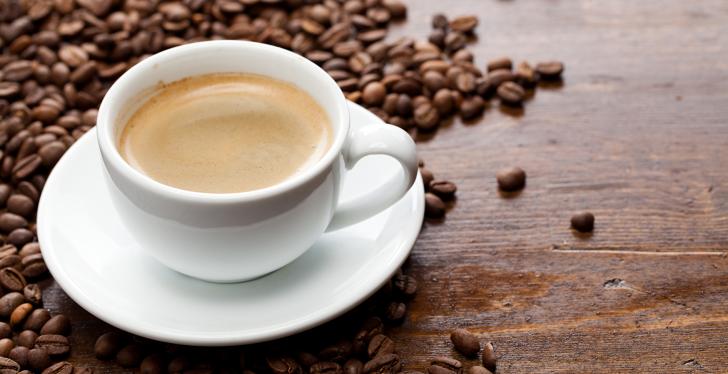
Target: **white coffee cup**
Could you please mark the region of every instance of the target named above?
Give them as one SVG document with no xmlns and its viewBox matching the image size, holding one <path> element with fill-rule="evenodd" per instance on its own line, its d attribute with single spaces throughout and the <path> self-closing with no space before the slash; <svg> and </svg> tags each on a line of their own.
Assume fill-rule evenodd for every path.
<svg viewBox="0 0 728 374">
<path fill-rule="evenodd" d="M 141 247 L 163 264 L 183 274 L 213 282 L 233 282 L 253 279 L 279 269 L 303 254 L 323 233 L 355 223 L 376 214 L 400 199 L 412 186 L 417 174 L 417 160 L 414 142 L 406 132 L 392 125 L 366 126 L 357 131 L 350 130 L 347 100 L 335 82 L 326 72 L 310 61 L 290 51 L 259 43 L 240 41 L 209 41 L 184 45 L 161 52 L 138 63 L 119 78 L 108 91 L 100 106 L 97 123 L 98 142 L 107 173 L 112 200 L 124 223 Z M 316 164 L 276 185 L 248 192 L 218 194 L 187 191 L 159 183 L 131 166 L 122 158 L 118 150 L 118 138 L 127 118 L 159 82 L 169 82 L 196 75 L 233 72 L 259 74 L 292 83 L 312 96 L 325 110 L 333 127 L 334 135 L 331 147 Z M 399 161 L 404 172 L 403 180 L 371 191 L 366 195 L 344 204 L 338 202 L 343 180 L 350 169 L 363 157 L 376 154 L 388 155 Z"/>
</svg>

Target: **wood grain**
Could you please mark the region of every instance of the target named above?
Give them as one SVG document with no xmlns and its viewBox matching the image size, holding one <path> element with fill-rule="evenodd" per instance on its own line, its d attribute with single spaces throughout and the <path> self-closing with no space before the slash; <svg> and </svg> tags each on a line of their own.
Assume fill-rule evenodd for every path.
<svg viewBox="0 0 728 374">
<path fill-rule="evenodd" d="M 418 143 L 420 153 L 436 176 L 458 183 L 458 197 L 444 223 L 426 223 L 407 266 L 420 283 L 420 292 L 411 304 L 407 321 L 391 331 L 408 369 L 424 370 L 430 358 L 437 354 L 454 355 L 447 335 L 454 327 L 468 327 L 496 346 L 499 373 L 728 373 L 728 90 L 728 2 L 720 1 L 640 0 L 584 1 L 409 0 L 409 21 L 395 26 L 392 35 L 427 36 L 431 14 L 438 12 L 454 15 L 475 13 L 480 17 L 479 42 L 472 47 L 478 64 L 502 55 L 533 62 L 555 58 L 567 63 L 563 86 L 538 89 L 521 114 L 490 107 L 481 119 L 464 124 L 457 121 Z M 74 323 L 72 360 L 111 374 L 122 369 L 94 360 L 91 353 L 94 337 L 109 328 L 76 306 L 55 284 L 45 289 L 46 304 L 54 311 L 69 313 Z M 496 190 L 494 174 L 500 167 L 517 165 L 528 171 L 528 187 L 516 198 L 502 199 Z M 596 231 L 588 238 L 574 237 L 568 227 L 571 214 L 586 209 L 596 214 Z"/>
</svg>

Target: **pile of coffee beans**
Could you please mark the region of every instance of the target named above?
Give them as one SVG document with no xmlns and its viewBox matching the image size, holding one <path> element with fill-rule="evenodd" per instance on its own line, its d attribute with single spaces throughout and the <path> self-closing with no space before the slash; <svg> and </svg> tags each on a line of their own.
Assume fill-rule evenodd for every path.
<svg viewBox="0 0 728 374">
<path fill-rule="evenodd" d="M 242 39 L 267 43 L 290 49 L 312 60 L 329 73 L 350 100 L 365 106 L 384 120 L 410 132 L 416 139 L 419 133 L 432 132 L 454 115 L 468 121 L 483 115 L 488 101 L 498 99 L 502 105 L 518 106 L 540 80 L 558 80 L 564 68 L 560 62 L 520 63 L 514 67 L 510 58 L 490 60 L 481 71 L 467 47 L 480 21 L 475 16 L 448 18 L 440 14 L 433 17 L 431 34 L 426 40 L 404 39 L 386 41 L 388 23 L 406 18 L 407 8 L 398 0 L 193 0 L 171 1 L 149 0 L 3 0 L 0 4 L 0 208 L 0 285 L 6 294 L 0 300 L 0 317 L 7 319 L 7 328 L 0 324 L 0 368 L 14 370 L 27 369 L 39 371 L 68 352 L 70 325 L 64 316 L 51 316 L 42 306 L 40 287 L 26 281 L 40 279 L 48 273 L 36 240 L 35 217 L 38 200 L 50 170 L 72 143 L 95 125 L 99 102 L 115 79 L 139 61 L 156 52 L 185 43 L 214 39 Z M 367 314 L 348 321 L 351 326 L 371 315 L 360 331 L 314 353 L 277 350 L 262 361 L 247 358 L 267 356 L 251 353 L 255 349 L 213 351 L 210 356 L 225 356 L 221 362 L 236 361 L 238 369 L 292 373 L 308 370 L 312 372 L 387 373 L 399 371 L 402 366 L 391 339 L 385 337 L 382 320 L 395 324 L 406 316 L 407 300 L 416 290 L 415 278 L 399 273 L 383 291 Z M 142 367 L 142 372 L 180 372 L 191 367 L 218 367 L 207 363 L 214 360 L 192 358 L 183 348 L 159 344 L 117 333 L 100 338 L 95 351 L 99 359 L 114 359 L 123 367 Z M 421 163 L 421 170 L 426 190 L 426 216 L 431 219 L 442 219 L 458 188 L 451 181 L 439 180 Z M 44 370 L 49 373 L 85 372 L 62 360 Z M 439 359 L 437 367 L 457 369 L 456 363 Z"/>
</svg>

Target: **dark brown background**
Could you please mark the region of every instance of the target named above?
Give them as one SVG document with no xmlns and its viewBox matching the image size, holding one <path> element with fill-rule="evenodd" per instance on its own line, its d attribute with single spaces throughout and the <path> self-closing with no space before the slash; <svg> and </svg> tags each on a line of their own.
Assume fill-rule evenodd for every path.
<svg viewBox="0 0 728 374">
<path fill-rule="evenodd" d="M 456 122 L 418 145 L 422 156 L 437 176 L 458 183 L 458 199 L 443 224 L 426 224 L 413 252 L 408 269 L 421 283 L 405 324 L 391 332 L 409 368 L 422 369 L 433 354 L 453 355 L 447 334 L 453 327 L 464 326 L 495 342 L 500 373 L 575 372 L 675 372 L 726 373 L 728 364 L 728 1 L 642 0 L 580 1 L 410 0 L 408 21 L 395 27 L 393 35 L 427 36 L 431 14 L 442 10 L 449 15 L 475 13 L 480 17 L 479 42 L 472 47 L 478 64 L 502 55 L 533 61 L 556 58 L 566 63 L 564 86 L 538 90 L 522 113 L 505 113 L 491 106 L 481 120 L 466 124 Z M 79 308 L 55 285 L 45 290 L 46 305 L 53 311 L 69 313 L 74 323 L 72 361 L 96 368 L 98 372 L 116 372 L 122 369 L 92 359 L 92 344 L 97 334 L 109 328 Z M 518 164 L 528 172 L 528 187 L 515 199 L 502 199 L 496 191 L 494 175 L 498 168 Z M 571 213 L 587 209 L 597 216 L 596 230 L 590 238 L 576 238 L 568 228 Z"/>
</svg>

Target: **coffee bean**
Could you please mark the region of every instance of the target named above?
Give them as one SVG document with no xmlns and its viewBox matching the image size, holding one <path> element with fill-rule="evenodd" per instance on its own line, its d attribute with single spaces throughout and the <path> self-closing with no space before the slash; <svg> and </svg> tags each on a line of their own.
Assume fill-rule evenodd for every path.
<svg viewBox="0 0 728 374">
<path fill-rule="evenodd" d="M 0 213 L 0 232 L 8 233 L 18 228 L 22 228 L 27 227 L 28 223 L 26 219 L 19 215 L 12 213 L 6 212 L 4 213 Z"/>
<path fill-rule="evenodd" d="M 482 358 L 482 362 L 484 367 L 492 372 L 496 373 L 496 357 L 493 346 L 491 342 L 487 342 L 483 347 Z"/>
<path fill-rule="evenodd" d="M 116 362 L 120 365 L 127 368 L 137 367 L 141 362 L 144 357 L 144 353 L 142 347 L 137 344 L 129 344 L 117 352 L 116 357 Z"/>
<path fill-rule="evenodd" d="M 434 107 L 428 102 L 427 102 L 422 105 L 415 106 L 414 113 L 414 120 L 417 125 L 418 129 L 425 131 L 429 131 L 435 129 L 439 124 L 440 119 L 439 117 L 438 110 Z"/>
<path fill-rule="evenodd" d="M 31 303 L 37 306 L 42 305 L 42 292 L 40 288 L 37 284 L 33 283 L 34 284 L 28 284 L 24 287 L 23 292 L 24 297 Z"/>
<path fill-rule="evenodd" d="M 374 335 L 368 344 L 367 353 L 370 358 L 374 358 L 375 356 L 394 353 L 394 342 L 388 337 L 382 334 Z"/>
<path fill-rule="evenodd" d="M 345 360 L 349 356 L 350 356 L 353 350 L 353 344 L 347 340 L 341 340 L 333 344 L 325 347 L 318 353 L 318 357 L 322 360 L 327 361 L 341 361 Z"/>
<path fill-rule="evenodd" d="M 273 374 L 300 374 L 302 371 L 300 365 L 291 357 L 284 356 L 282 357 L 265 358 L 269 368 Z"/>
<path fill-rule="evenodd" d="M 25 297 L 21 293 L 17 292 L 9 292 L 0 298 L 0 317 L 9 318 L 14 309 L 25 302 Z"/>
<path fill-rule="evenodd" d="M 523 189 L 525 185 L 526 181 L 526 174 L 524 170 L 518 167 L 510 167 L 499 170 L 496 175 L 498 186 L 501 190 L 509 192 L 517 191 Z"/>
<path fill-rule="evenodd" d="M 490 85 L 494 87 L 500 86 L 503 82 L 512 81 L 516 78 L 510 70 L 504 69 L 498 69 L 492 71 L 488 73 L 487 77 Z"/>
<path fill-rule="evenodd" d="M 447 83 L 444 76 L 437 71 L 433 70 L 429 70 L 424 73 L 423 78 L 423 83 L 426 88 L 432 92 L 436 92 L 441 89 L 445 87 Z"/>
<path fill-rule="evenodd" d="M 51 334 L 41 335 L 35 340 L 35 348 L 45 349 L 49 355 L 54 356 L 60 356 L 68 354 L 70 350 L 70 345 L 67 338 L 63 335 Z"/>
<path fill-rule="evenodd" d="M 71 374 L 75 371 L 73 365 L 66 361 L 62 361 L 56 363 L 42 371 L 42 374 Z"/>
<path fill-rule="evenodd" d="M 467 63 L 472 63 L 474 59 L 474 58 L 473 54 L 469 51 L 465 49 L 461 49 L 456 52 L 451 56 L 451 60 L 456 63 L 461 62 L 459 63 L 469 62 Z"/>
<path fill-rule="evenodd" d="M 123 346 L 125 338 L 121 334 L 114 332 L 110 332 L 102 335 L 96 340 L 94 347 L 94 353 L 96 358 L 103 360 L 107 360 L 116 356 Z M 0 306 L 2 305 L 1 298 L 0 300 Z"/>
<path fill-rule="evenodd" d="M 425 217 L 432 219 L 439 219 L 445 216 L 445 205 L 443 201 L 437 196 L 431 193 L 427 192 L 425 195 Z"/>
<path fill-rule="evenodd" d="M 68 336 L 71 331 L 71 324 L 69 319 L 65 315 L 59 314 L 51 318 L 44 324 L 40 330 L 40 334 L 46 335 L 48 334 L 61 335 Z"/>
<path fill-rule="evenodd" d="M 468 374 L 494 374 L 483 366 L 474 366 L 468 369 Z"/>
<path fill-rule="evenodd" d="M 8 357 L 9 358 L 15 361 L 22 367 L 28 367 L 28 355 L 29 349 L 25 347 L 21 346 L 17 346 L 10 351 Z"/>
<path fill-rule="evenodd" d="M 33 310 L 33 305 L 29 303 L 24 303 L 15 308 L 11 314 L 9 322 L 11 327 L 15 328 L 21 326 L 26 320 L 29 316 Z"/>
<path fill-rule="evenodd" d="M 521 105 L 522 102 L 525 96 L 525 90 L 519 84 L 512 82 L 504 82 L 497 88 L 497 93 L 502 103 L 510 105 Z"/>
<path fill-rule="evenodd" d="M 547 62 L 542 62 L 537 64 L 535 69 L 539 73 L 540 77 L 546 80 L 556 80 L 560 79 L 563 71 L 564 67 L 563 63 L 556 61 L 549 61 Z"/>
<path fill-rule="evenodd" d="M 369 343 L 372 337 L 383 332 L 383 326 L 382 322 L 379 318 L 375 317 L 371 317 L 364 321 L 363 325 L 356 334 L 353 340 L 353 347 L 356 352 L 365 353 Z M 0 298 L 0 306 L 2 300 Z"/>
<path fill-rule="evenodd" d="M 35 242 L 31 243 L 29 243 L 23 246 L 19 253 L 18 253 L 21 257 L 25 257 L 31 255 L 40 253 L 40 247 L 39 243 Z M 16 248 L 13 245 L 12 248 Z"/>
<path fill-rule="evenodd" d="M 406 312 L 406 305 L 401 302 L 392 302 L 387 305 L 384 314 L 385 318 L 390 321 L 397 322 L 402 321 L 405 316 Z"/>
<path fill-rule="evenodd" d="M 32 174 L 42 163 L 41 156 L 34 154 L 17 160 L 11 171 L 15 180 L 22 180 L 26 178 Z"/>
<path fill-rule="evenodd" d="M 343 367 L 343 374 L 361 374 L 363 370 L 363 364 L 360 360 L 356 359 L 350 359 L 348 360 L 347 360 Z"/>
<path fill-rule="evenodd" d="M 41 254 L 34 255 L 26 256 L 22 261 L 23 269 L 21 273 L 24 277 L 29 279 L 38 278 L 46 274 L 48 270 L 46 265 Z M 23 229 L 19 229 L 15 231 L 21 230 L 25 230 Z"/>
<path fill-rule="evenodd" d="M 16 190 L 18 193 L 23 194 L 31 198 L 36 204 L 39 200 L 40 194 L 38 189 L 34 185 L 27 181 L 23 181 L 17 185 Z M 2 219 L 3 221 L 2 215 L 0 215 L 0 230 L 2 230 Z M 24 225 L 19 227 L 26 227 Z"/>
<path fill-rule="evenodd" d="M 588 212 L 582 212 L 572 216 L 571 221 L 571 227 L 577 231 L 584 233 L 591 232 L 593 231 L 594 225 L 595 217 L 592 213 Z"/>
<path fill-rule="evenodd" d="M 429 191 L 433 193 L 439 197 L 443 200 L 451 200 L 454 196 L 457 190 L 457 188 L 455 184 L 451 182 L 447 181 L 431 181 Z"/>
<path fill-rule="evenodd" d="M 0 98 L 11 97 L 15 95 L 20 92 L 20 86 L 18 83 L 14 82 L 0 82 Z"/>
<path fill-rule="evenodd" d="M 3 256 L 0 260 L 0 268 L 12 267 L 18 270 L 23 268 L 22 263 L 21 257 L 19 255 L 11 254 L 9 255 Z"/>
<path fill-rule="evenodd" d="M 180 373 L 188 369 L 192 365 L 188 357 L 182 356 L 173 357 L 169 362 L 167 366 L 167 373 Z"/>
<path fill-rule="evenodd" d="M 0 184 L 0 207 L 1 207 L 5 206 L 8 199 L 12 192 L 12 188 L 8 185 L 6 184 Z"/>
<path fill-rule="evenodd" d="M 2 338 L 4 339 L 0 339 L 0 357 L 7 357 L 9 356 L 9 352 L 15 347 L 15 344 L 12 339 L 6 338 Z"/>
<path fill-rule="evenodd" d="M 476 88 L 476 77 L 472 74 L 465 72 L 458 74 L 455 80 L 455 86 L 458 90 L 464 94 L 468 94 L 474 92 Z"/>
<path fill-rule="evenodd" d="M 368 374 L 368 373 L 385 374 L 394 374 L 400 371 L 402 366 L 401 362 L 399 358 L 396 354 L 383 354 L 375 357 L 369 361 L 365 364 L 363 369 L 363 373 Z"/>
<path fill-rule="evenodd" d="M 449 24 L 450 29 L 457 32 L 466 33 L 471 33 L 477 27 L 478 23 L 478 18 L 475 16 L 459 16 L 450 21 Z"/>
<path fill-rule="evenodd" d="M 163 354 L 153 354 L 148 356 L 141 362 L 140 367 L 140 373 L 145 374 L 161 374 L 166 373 L 166 365 Z"/>
<path fill-rule="evenodd" d="M 10 243 L 14 245 L 19 247 L 24 245 L 32 241 L 35 235 L 32 231 L 24 228 L 19 228 L 14 230 L 7 236 L 6 240 Z"/>
<path fill-rule="evenodd" d="M 538 75 L 534 69 L 528 63 L 524 61 L 519 64 L 516 69 L 515 74 L 515 81 L 521 85 L 526 88 L 531 88 L 535 86 L 539 79 Z"/>
<path fill-rule="evenodd" d="M 36 371 L 40 371 L 45 369 L 50 366 L 51 362 L 50 358 L 47 352 L 43 349 L 34 348 L 28 350 L 28 366 L 32 369 Z"/>
<path fill-rule="evenodd" d="M 462 374 L 462 363 L 455 359 L 443 356 L 439 356 L 432 359 L 430 368 L 428 368 L 428 372 L 433 367 L 445 369 L 451 372 L 458 374 Z"/>
<path fill-rule="evenodd" d="M 342 370 L 339 364 L 334 362 L 326 361 L 321 361 L 323 362 L 318 362 L 312 365 L 309 370 L 309 374 L 342 374 Z"/>
<path fill-rule="evenodd" d="M 444 41 L 445 49 L 450 53 L 456 52 L 458 50 L 464 47 L 467 42 L 467 38 L 463 34 L 459 32 L 449 32 L 445 37 Z"/>
<path fill-rule="evenodd" d="M 0 270 L 0 284 L 5 290 L 18 292 L 22 291 L 27 283 L 23 275 L 17 270 L 13 268 L 5 268 Z M 22 299 L 22 295 L 18 294 Z"/>
<path fill-rule="evenodd" d="M 472 333 L 465 329 L 456 329 L 451 333 L 450 338 L 456 350 L 465 356 L 470 357 L 476 355 L 480 350 L 480 343 L 477 337 Z"/>
<path fill-rule="evenodd" d="M 11 62 L 3 67 L 1 71 L 3 74 L 3 80 L 7 81 L 16 82 L 21 82 L 28 78 L 32 75 L 33 71 L 33 62 L 26 60 L 19 60 Z"/>
<path fill-rule="evenodd" d="M 460 114 L 463 119 L 471 119 L 477 117 L 482 114 L 485 108 L 485 103 L 483 99 L 479 96 L 473 96 L 463 100 L 460 106 Z"/>
<path fill-rule="evenodd" d="M 20 365 L 12 359 L 4 357 L 0 357 L 0 370 L 12 370 L 16 371 L 16 372 L 20 370 Z"/>
<path fill-rule="evenodd" d="M 297 353 L 296 356 L 297 361 L 303 366 L 306 367 L 310 367 L 321 360 L 312 353 L 304 351 Z"/>
<path fill-rule="evenodd" d="M 12 329 L 8 324 L 4 322 L 0 322 L 0 339 L 5 338 L 11 338 L 13 334 Z"/>
<path fill-rule="evenodd" d="M 32 311 L 25 321 L 24 329 L 39 332 L 44 325 L 51 319 L 50 312 L 46 309 L 40 308 Z"/>
<path fill-rule="evenodd" d="M 30 349 L 34 347 L 36 338 L 37 340 L 38 334 L 31 330 L 24 330 L 18 335 L 17 340 L 18 345 L 26 347 Z"/>
<path fill-rule="evenodd" d="M 500 69 L 504 69 L 510 71 L 512 68 L 512 60 L 507 57 L 501 57 L 488 61 L 486 68 L 489 73 Z"/>
<path fill-rule="evenodd" d="M 382 83 L 378 82 L 372 82 L 367 85 L 362 92 L 362 99 L 365 104 L 370 105 L 378 105 L 382 103 L 386 95 L 386 89 Z"/>
<path fill-rule="evenodd" d="M 409 298 L 413 297 L 417 291 L 417 280 L 413 277 L 403 274 L 399 274 L 393 277 L 392 282 L 394 289 L 402 296 Z"/>
<path fill-rule="evenodd" d="M 447 29 L 449 26 L 449 22 L 447 18 L 444 14 L 438 13 L 433 16 L 431 24 L 433 28 L 438 29 Z"/>
<path fill-rule="evenodd" d="M 432 30 L 428 37 L 428 41 L 433 44 L 441 48 L 445 48 L 445 38 L 447 34 L 445 30 L 441 29 L 435 29 L 433 30 Z"/>
<path fill-rule="evenodd" d="M 7 211 L 24 217 L 29 218 L 33 216 L 35 212 L 35 205 L 33 200 L 24 195 L 20 194 L 13 194 L 8 198 L 6 203 Z"/>
<path fill-rule="evenodd" d="M 343 22 L 335 24 L 318 37 L 318 41 L 322 48 L 329 49 L 333 47 L 337 43 L 347 39 L 351 34 L 351 25 L 346 22 Z"/>
</svg>

